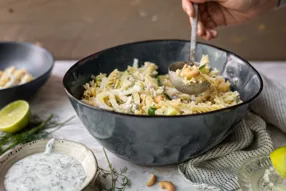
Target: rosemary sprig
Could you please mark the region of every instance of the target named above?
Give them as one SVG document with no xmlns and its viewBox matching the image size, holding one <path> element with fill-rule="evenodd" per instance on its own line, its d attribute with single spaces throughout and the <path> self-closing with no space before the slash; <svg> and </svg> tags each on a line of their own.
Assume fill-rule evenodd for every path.
<svg viewBox="0 0 286 191">
<path fill-rule="evenodd" d="M 99 173 L 96 181 L 95 182 L 95 186 L 98 190 L 103 191 L 125 191 L 126 188 L 131 186 L 131 180 L 124 174 L 126 174 L 128 170 L 126 167 L 122 169 L 120 169 L 120 172 L 116 172 L 118 171 L 114 168 L 113 167 L 110 161 L 104 148 L 103 147 L 103 151 L 106 158 L 108 164 L 109 170 L 105 170 L 105 169 L 99 167 Z M 111 179 L 111 186 L 109 189 L 106 184 L 102 183 L 101 178 L 106 179 L 108 178 L 109 176 Z"/>
<path fill-rule="evenodd" d="M 53 132 L 57 130 L 63 126 L 73 118 L 74 117 L 72 117 L 67 120 L 63 122 L 59 123 L 54 120 L 53 121 L 54 116 L 52 113 L 46 120 L 42 120 L 37 116 L 33 116 L 27 127 L 25 128 L 21 131 L 17 133 L 12 134 L 8 133 L 1 133 L 0 136 L 0 155 L 4 154 L 6 152 L 11 149 L 20 144 L 24 144 L 32 141 L 41 139 L 46 138 Z M 48 132 L 49 129 L 54 129 L 49 131 Z"/>
</svg>

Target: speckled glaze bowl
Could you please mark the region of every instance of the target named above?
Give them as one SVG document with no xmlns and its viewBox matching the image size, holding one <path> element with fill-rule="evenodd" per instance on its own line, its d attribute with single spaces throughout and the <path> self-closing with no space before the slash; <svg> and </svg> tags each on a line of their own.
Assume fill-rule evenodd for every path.
<svg viewBox="0 0 286 191">
<path fill-rule="evenodd" d="M 196 55 L 196 60 L 199 60 L 203 54 L 207 54 L 211 61 L 210 65 L 218 69 L 232 84 L 232 88 L 239 91 L 244 102 L 235 106 L 207 113 L 181 116 L 142 116 L 113 112 L 90 106 L 81 101 L 82 95 L 84 90 L 83 85 L 90 81 L 91 74 L 96 75 L 100 73 L 110 73 L 116 68 L 120 70 L 125 70 L 128 65 L 132 65 L 134 57 L 138 59 L 141 66 L 146 61 L 153 62 L 159 66 L 159 73 L 164 74 L 168 73 L 168 65 L 174 62 L 189 59 L 189 41 L 179 40 L 152 40 L 121 45 L 107 49 L 89 56 L 79 61 L 68 70 L 64 77 L 63 82 L 66 92 L 73 107 L 84 125 L 100 144 L 118 156 L 124 159 L 140 165 L 167 165 L 180 163 L 197 156 L 207 151 L 215 146 L 227 137 L 235 128 L 236 123 L 240 121 L 247 111 L 249 103 L 255 99 L 260 93 L 263 87 L 263 83 L 260 75 L 247 61 L 232 53 L 226 50 L 205 44 L 198 43 Z"/>
<path fill-rule="evenodd" d="M 87 177 L 83 183 L 81 190 L 89 190 L 91 183 L 95 180 L 98 170 L 98 164 L 96 159 L 92 151 L 84 145 L 79 143 L 67 140 L 63 140 L 55 139 L 54 152 L 56 152 L 68 155 L 74 158 L 79 161 L 82 165 L 85 171 Z M 47 144 L 49 140 L 41 140 L 24 144 L 26 145 L 19 146 L 1 156 L 0 159 L 0 190 L 3 191 L 5 190 L 4 185 L 4 179 L 5 175 L 10 167 L 15 163 L 20 160 L 30 155 L 44 152 Z"/>
</svg>

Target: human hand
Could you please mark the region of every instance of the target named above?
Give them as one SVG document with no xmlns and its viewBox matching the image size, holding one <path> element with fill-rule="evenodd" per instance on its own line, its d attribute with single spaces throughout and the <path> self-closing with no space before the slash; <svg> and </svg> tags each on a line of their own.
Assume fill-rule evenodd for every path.
<svg viewBox="0 0 286 191">
<path fill-rule="evenodd" d="M 216 38 L 218 35 L 216 28 L 220 26 L 226 26 L 240 24 L 255 18 L 263 14 L 268 12 L 276 7 L 277 7 L 279 0 L 182 0 L 182 6 L 184 11 L 188 14 L 191 24 L 194 16 L 194 10 L 193 3 L 199 4 L 198 22 L 197 29 L 197 35 L 204 38 L 204 39 L 209 40 Z"/>
</svg>

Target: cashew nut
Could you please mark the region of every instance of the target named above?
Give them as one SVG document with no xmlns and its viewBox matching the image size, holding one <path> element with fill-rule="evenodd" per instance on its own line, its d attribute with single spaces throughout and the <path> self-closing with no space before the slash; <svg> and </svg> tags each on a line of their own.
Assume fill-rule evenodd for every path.
<svg viewBox="0 0 286 191">
<path fill-rule="evenodd" d="M 181 73 L 183 77 L 192 78 L 192 77 L 196 77 L 200 74 L 199 70 L 195 69 L 191 70 L 190 68 L 183 68 Z"/>
<path fill-rule="evenodd" d="M 151 176 L 147 184 L 145 185 L 149 187 L 150 187 L 155 183 L 156 179 L 155 175 L 151 174 Z"/>
<path fill-rule="evenodd" d="M 164 189 L 166 189 L 168 191 L 175 191 L 176 190 L 174 185 L 172 185 L 174 184 L 168 181 L 162 181 L 159 183 L 161 188 Z"/>
</svg>

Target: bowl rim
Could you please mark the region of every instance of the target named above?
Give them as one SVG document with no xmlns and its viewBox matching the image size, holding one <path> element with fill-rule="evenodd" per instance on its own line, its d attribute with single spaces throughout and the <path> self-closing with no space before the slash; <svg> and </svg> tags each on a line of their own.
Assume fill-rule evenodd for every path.
<svg viewBox="0 0 286 191">
<path fill-rule="evenodd" d="M 23 87 L 25 86 L 33 83 L 40 80 L 50 73 L 54 67 L 55 62 L 55 58 L 53 54 L 49 51 L 46 49 L 40 46 L 33 43 L 27 42 L 23 42 L 5 41 L 0 41 L 0 44 L 20 45 L 22 45 L 29 48 L 37 48 L 43 51 L 48 55 L 50 56 L 52 61 L 50 66 L 49 69 L 42 74 L 28 82 L 23 84 L 17 85 L 14 86 L 1 89 L 0 88 L 0 92 L 2 91 L 6 91 L 19 87 Z"/>
<path fill-rule="evenodd" d="M 99 171 L 99 167 L 98 162 L 92 150 L 85 145 L 79 142 L 66 139 L 59 139 L 55 138 L 54 137 L 55 141 L 64 142 L 70 142 L 70 143 L 78 145 L 90 152 L 93 160 L 94 160 L 95 164 L 95 170 L 87 183 L 81 187 L 81 190 L 83 190 L 87 188 L 94 180 L 97 176 Z M 9 158 L 12 154 L 12 153 L 16 154 L 22 152 L 18 149 L 25 147 L 29 147 L 35 144 L 40 143 L 44 143 L 42 142 L 49 143 L 47 142 L 51 139 L 46 138 L 45 139 L 41 139 L 33 141 L 20 145 L 18 145 L 12 149 L 7 151 L 0 156 L 0 162 L 3 162 L 3 164 L 0 163 L 0 165 L 6 164 L 4 163 L 6 162 L 4 161 L 9 160 Z M 15 161 L 17 162 L 23 159 L 23 158 Z M 24 157 L 24 158 L 29 156 L 31 155 L 28 155 Z M 39 153 L 41 152 L 36 152 Z M 72 155 L 71 157 L 73 157 Z"/>
<path fill-rule="evenodd" d="M 68 96 L 74 100 L 79 104 L 89 108 L 90 109 L 98 111 L 103 112 L 109 113 L 115 115 L 129 117 L 152 118 L 180 118 L 196 116 L 200 116 L 207 115 L 224 111 L 237 108 L 241 106 L 249 104 L 251 102 L 259 96 L 263 89 L 264 85 L 261 75 L 259 73 L 248 61 L 234 53 L 230 51 L 217 46 L 201 42 L 197 42 L 197 44 L 199 44 L 209 46 L 225 52 L 229 54 L 233 55 L 241 60 L 251 67 L 252 69 L 257 75 L 259 79 L 261 85 L 258 91 L 254 96 L 247 100 L 241 103 L 228 107 L 217 110 L 212 111 L 203 113 L 192 114 L 182 115 L 176 115 L 172 116 L 164 115 L 157 115 L 153 116 L 147 115 L 138 115 L 125 113 L 115 112 L 117 111 L 112 111 L 89 105 L 78 99 L 73 96 L 67 89 L 66 84 L 66 80 L 68 73 L 69 73 L 75 68 L 82 64 L 82 62 L 89 60 L 103 53 L 112 49 L 130 45 L 138 44 L 142 44 L 146 43 L 155 42 L 189 42 L 189 40 L 175 39 L 163 39 L 155 40 L 157 39 L 153 40 L 147 40 L 131 42 L 118 45 L 108 48 L 102 50 L 85 57 L 79 60 L 68 69 L 65 74 L 62 81 L 64 88 L 65 91 Z"/>
</svg>

